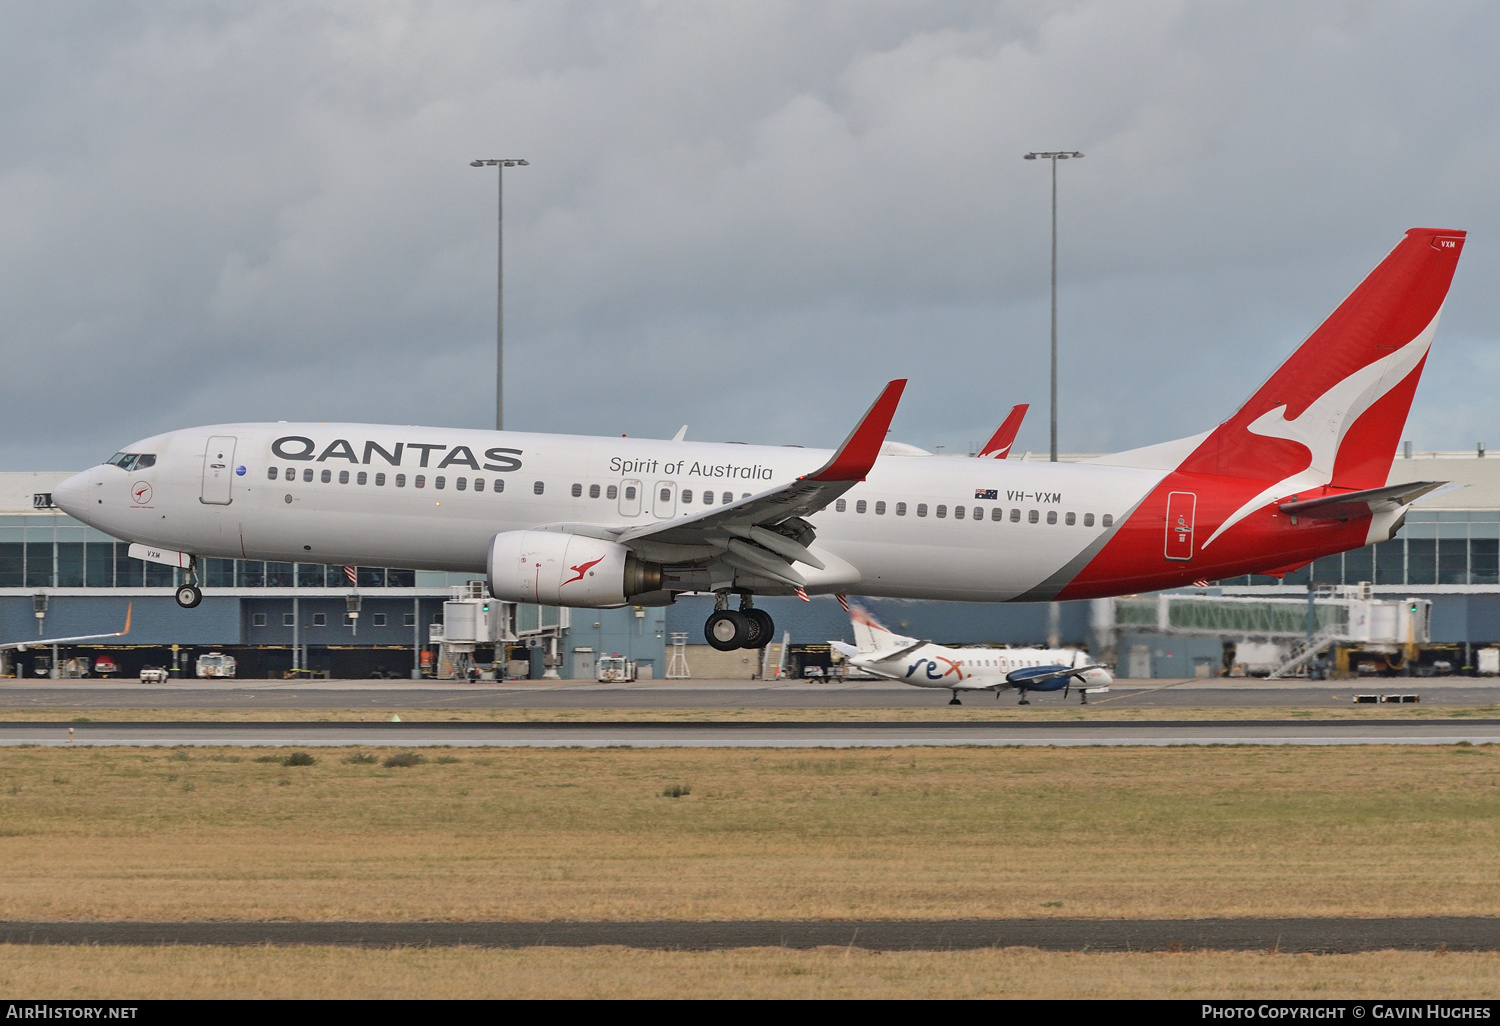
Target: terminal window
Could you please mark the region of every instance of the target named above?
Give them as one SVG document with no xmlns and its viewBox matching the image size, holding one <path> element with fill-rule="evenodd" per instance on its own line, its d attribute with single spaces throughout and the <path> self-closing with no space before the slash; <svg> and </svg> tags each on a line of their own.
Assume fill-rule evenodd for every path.
<svg viewBox="0 0 1500 1026">
<path fill-rule="evenodd" d="M 376 627 L 383 627 L 387 625 L 387 618 L 385 613 L 377 613 L 372 615 L 372 625 Z"/>
<path fill-rule="evenodd" d="M 416 614 L 412 613 L 405 613 L 403 616 L 403 626 L 408 627 L 412 627 L 416 625 Z"/>
<path fill-rule="evenodd" d="M 283 626 L 287 627 L 291 627 L 295 625 L 294 614 L 289 612 L 283 613 L 282 620 Z"/>
<path fill-rule="evenodd" d="M 251 620 L 251 625 L 254 627 L 265 627 L 267 623 L 267 618 L 265 613 L 253 613 Z"/>
<path fill-rule="evenodd" d="M 314 627 L 325 627 L 327 623 L 327 617 L 326 613 L 313 613 L 312 623 Z"/>
</svg>

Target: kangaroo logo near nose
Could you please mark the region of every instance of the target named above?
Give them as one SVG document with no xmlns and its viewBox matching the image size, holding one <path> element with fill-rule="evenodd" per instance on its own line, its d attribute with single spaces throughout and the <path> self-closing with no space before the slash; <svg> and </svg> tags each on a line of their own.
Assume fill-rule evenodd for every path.
<svg viewBox="0 0 1500 1026">
<path fill-rule="evenodd" d="M 134 503 L 139 506 L 144 506 L 149 504 L 151 500 L 153 492 L 149 483 L 138 481 L 132 487 L 132 495 Z"/>
</svg>

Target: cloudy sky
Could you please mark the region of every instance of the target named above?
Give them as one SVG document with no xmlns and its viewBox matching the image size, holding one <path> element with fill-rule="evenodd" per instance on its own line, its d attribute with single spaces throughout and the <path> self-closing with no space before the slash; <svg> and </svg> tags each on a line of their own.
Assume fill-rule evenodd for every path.
<svg viewBox="0 0 1500 1026">
<path fill-rule="evenodd" d="M 1414 224 L 1472 232 L 1407 432 L 1420 449 L 1500 445 L 1500 60 L 1500 7 L 1486 3 L 774 2 L 166 2 L 0 2 L 0 350 L 4 354 L 3 469 L 76 469 L 156 430 L 232 420 L 362 420 L 482 427 L 493 423 L 495 171 L 469 168 L 472 157 L 526 157 L 532 166 L 506 172 L 507 426 L 535 430 L 668 436 L 686 422 L 692 438 L 834 445 L 888 377 L 911 377 L 893 437 L 954 452 L 983 439 L 1014 402 L 1034 403 L 1017 449 L 1047 448 L 1048 167 L 1021 159 L 1028 149 L 1081 149 L 1087 157 L 1060 167 L 1062 449 L 1118 449 L 1193 433 L 1223 419 Z"/>
</svg>

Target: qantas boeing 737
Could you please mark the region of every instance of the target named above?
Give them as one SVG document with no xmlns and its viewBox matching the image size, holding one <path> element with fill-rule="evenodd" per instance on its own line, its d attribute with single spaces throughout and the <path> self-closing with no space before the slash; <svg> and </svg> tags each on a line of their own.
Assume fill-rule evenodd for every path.
<svg viewBox="0 0 1500 1026">
<path fill-rule="evenodd" d="M 717 607 L 704 626 L 709 643 L 722 650 L 766 644 L 774 627 L 754 596 L 823 593 L 978 601 L 1075 599 L 1172 588 L 1203 579 L 1287 571 L 1322 556 L 1386 540 L 1399 528 L 1409 505 L 1439 482 L 1387 486 L 1388 474 L 1466 235 L 1458 231 L 1412 229 L 1334 312 L 1229 419 L 1204 434 L 1113 455 L 1061 463 L 934 456 L 884 440 L 906 382 L 892 381 L 837 450 L 353 424 L 235 424 L 180 430 L 145 439 L 56 487 L 52 498 L 68 515 L 132 544 L 131 554 L 188 569 L 177 600 L 189 608 L 201 601 L 196 572 L 202 556 L 487 572 L 492 595 L 503 600 L 581 607 L 666 604 L 683 592 L 713 592 Z"/>
</svg>

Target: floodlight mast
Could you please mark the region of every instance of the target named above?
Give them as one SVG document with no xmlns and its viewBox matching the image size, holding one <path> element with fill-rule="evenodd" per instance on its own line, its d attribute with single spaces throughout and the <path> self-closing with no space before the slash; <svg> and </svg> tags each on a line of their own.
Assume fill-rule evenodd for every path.
<svg viewBox="0 0 1500 1026">
<path fill-rule="evenodd" d="M 496 381 L 496 430 L 503 430 L 503 263 L 503 169 L 509 167 L 528 166 L 529 162 L 524 159 L 477 159 L 470 162 L 470 167 L 496 167 L 497 173 L 497 356 Z"/>
<path fill-rule="evenodd" d="M 1051 162 L 1052 193 L 1051 202 L 1051 381 L 1050 389 L 1051 409 L 1050 438 L 1050 462 L 1057 462 L 1058 456 L 1057 399 L 1058 383 L 1057 328 L 1057 161 L 1068 159 L 1081 158 L 1085 155 L 1076 151 L 1035 151 L 1023 155 L 1026 160 L 1046 159 Z"/>
</svg>

